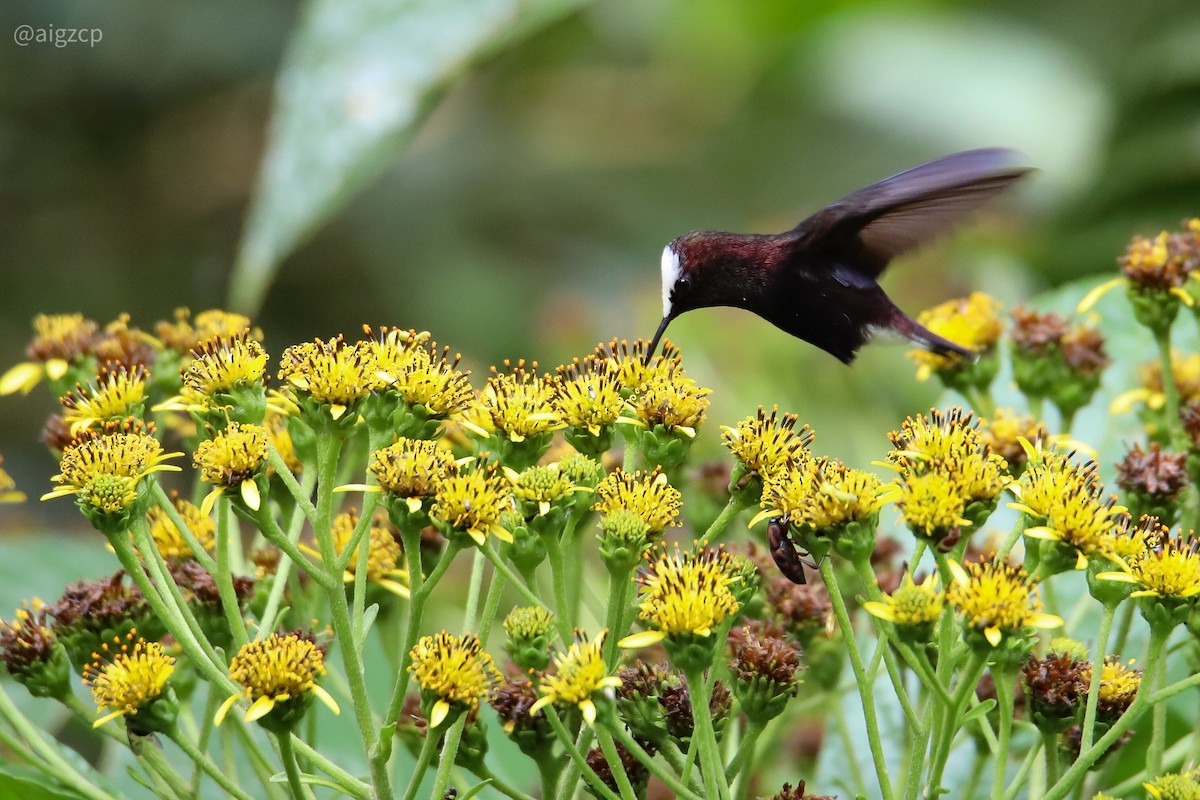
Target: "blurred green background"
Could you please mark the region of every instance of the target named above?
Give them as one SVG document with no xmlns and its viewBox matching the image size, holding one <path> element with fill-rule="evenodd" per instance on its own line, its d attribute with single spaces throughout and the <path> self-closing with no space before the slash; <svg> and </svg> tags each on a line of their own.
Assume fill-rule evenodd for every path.
<svg viewBox="0 0 1200 800">
<path fill-rule="evenodd" d="M 553 367 L 613 337 L 650 336 L 659 318 L 659 255 L 665 242 L 692 228 L 776 232 L 858 186 L 954 150 L 993 144 L 1019 148 L 1042 172 L 955 235 L 897 265 L 885 277 L 885 288 L 910 312 L 978 287 L 996 294 L 1009 306 L 1072 278 L 1110 270 L 1130 234 L 1156 232 L 1200 211 L 1200 7 L 1194 1 L 746 2 L 707 0 L 328 2 L 4 2 L 0 29 L 0 366 L 21 361 L 34 313 L 80 311 L 105 323 L 124 310 L 147 329 L 177 306 L 257 308 L 253 285 L 232 279 L 235 263 L 265 291 L 255 315 L 275 356 L 290 343 L 381 324 L 424 329 L 464 353 L 480 384 L 489 364 L 521 356 Z M 685 316 L 671 327 L 691 375 L 715 390 L 706 450 L 717 450 L 716 427 L 776 402 L 817 428 L 816 448 L 861 465 L 884 453 L 888 428 L 936 400 L 936 384 L 918 384 L 900 346 L 871 346 L 853 369 L 741 312 L 714 309 Z M 54 401 L 38 392 L 1 401 L 0 444 L 6 467 L 35 499 L 56 467 L 35 439 Z M 0 527 L 84 526 L 70 505 L 33 503 L 5 509 Z M 11 35 L 19 25 L 99 28 L 100 42 L 18 46 Z"/>
</svg>

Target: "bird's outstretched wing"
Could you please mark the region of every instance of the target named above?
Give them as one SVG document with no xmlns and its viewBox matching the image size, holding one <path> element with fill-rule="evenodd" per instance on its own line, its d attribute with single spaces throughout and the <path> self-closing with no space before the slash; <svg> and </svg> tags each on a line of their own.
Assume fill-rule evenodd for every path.
<svg viewBox="0 0 1200 800">
<path fill-rule="evenodd" d="M 810 268 L 816 263 L 849 266 L 868 277 L 876 278 L 893 258 L 915 248 L 946 230 L 1031 170 L 1019 165 L 1020 154 L 1003 147 L 960 152 L 913 168 L 853 192 L 806 219 L 786 235 L 788 248 L 797 254 L 804 253 L 806 265 Z"/>
</svg>

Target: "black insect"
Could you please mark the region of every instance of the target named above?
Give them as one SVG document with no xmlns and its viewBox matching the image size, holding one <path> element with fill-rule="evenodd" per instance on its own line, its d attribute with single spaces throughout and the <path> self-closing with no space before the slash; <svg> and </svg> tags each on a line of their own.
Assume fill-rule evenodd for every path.
<svg viewBox="0 0 1200 800">
<path fill-rule="evenodd" d="M 771 518 L 768 523 L 768 545 L 772 557 L 782 575 L 798 585 L 806 585 L 805 566 L 815 570 L 818 566 L 810 561 L 803 560 L 803 556 L 807 555 L 797 548 L 790 537 L 790 520 L 785 516 Z"/>
</svg>

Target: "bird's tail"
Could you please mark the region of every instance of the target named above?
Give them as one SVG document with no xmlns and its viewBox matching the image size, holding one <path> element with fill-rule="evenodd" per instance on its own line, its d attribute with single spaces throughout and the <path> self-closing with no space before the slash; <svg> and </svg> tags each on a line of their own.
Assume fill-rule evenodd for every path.
<svg viewBox="0 0 1200 800">
<path fill-rule="evenodd" d="M 907 339 L 920 348 L 939 355 L 946 356 L 955 355 L 973 361 L 978 360 L 978 354 L 944 338 L 930 331 L 894 306 L 887 324 L 894 332 Z"/>
</svg>

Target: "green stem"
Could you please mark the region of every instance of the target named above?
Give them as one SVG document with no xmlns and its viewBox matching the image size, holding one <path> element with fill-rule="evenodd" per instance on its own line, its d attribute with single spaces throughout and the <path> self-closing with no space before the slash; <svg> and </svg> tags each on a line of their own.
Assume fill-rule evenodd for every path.
<svg viewBox="0 0 1200 800">
<path fill-rule="evenodd" d="M 603 727 L 598 727 L 596 734 L 603 754 L 609 766 L 610 771 L 616 781 L 622 800 L 636 800 L 636 795 L 614 743 L 611 733 Z"/>
<path fill-rule="evenodd" d="M 605 723 L 610 734 L 618 741 L 642 763 L 652 775 L 656 777 L 679 798 L 686 800 L 702 800 L 701 796 L 684 784 L 673 774 L 668 770 L 663 768 L 632 736 L 623 725 L 610 720 Z"/>
<path fill-rule="evenodd" d="M 312 488 L 311 484 L 303 486 L 296 481 L 295 477 L 273 444 L 268 443 L 268 462 L 293 497 L 297 507 L 305 516 L 311 524 L 315 524 L 317 512 L 310 499 Z"/>
<path fill-rule="evenodd" d="M 561 544 L 556 537 L 547 536 L 543 538 L 546 546 L 551 568 L 556 615 L 555 620 L 559 635 L 564 643 L 570 643 L 574 636 L 574 620 L 571 614 L 571 606 L 567 596 L 566 581 L 566 569 Z M 532 603 L 539 606 L 543 605 L 542 601 L 535 598 Z"/>
<path fill-rule="evenodd" d="M 697 549 L 704 547 L 723 535 L 739 513 L 749 506 L 741 502 L 736 495 L 731 495 L 726 504 L 718 516 L 699 540 L 697 544 Z"/>
<path fill-rule="evenodd" d="M 403 800 L 411 800 L 415 797 L 435 752 L 439 741 L 441 737 L 430 730 L 426 730 L 426 734 L 423 740 L 403 796 Z"/>
<path fill-rule="evenodd" d="M 1028 518 L 1026 514 L 1020 512 L 1010 532 L 1003 541 L 1000 547 L 996 552 L 993 559 L 993 563 L 1003 565 L 1012 549 L 1021 538 L 1024 531 L 1028 524 Z M 945 581 L 945 575 L 942 580 Z"/>
<path fill-rule="evenodd" d="M 608 637 L 604 643 L 605 659 L 606 667 L 609 672 L 613 671 L 620 660 L 621 650 L 618 643 L 626 631 L 623 623 L 629 604 L 629 593 L 632 582 L 628 573 L 609 570 L 609 601 L 606 613 L 606 627 L 608 631 Z"/>
<path fill-rule="evenodd" d="M 731 781 L 735 780 L 743 767 L 753 762 L 757 742 L 766 726 L 757 719 L 751 719 L 748 724 L 734 757 L 725 769 Z"/>
<path fill-rule="evenodd" d="M 311 796 L 311 792 L 307 792 L 303 782 L 290 735 L 285 733 L 276 736 L 283 765 L 293 800 L 306 800 Z"/>
<path fill-rule="evenodd" d="M 895 800 L 880 735 L 874 695 L 874 676 L 867 674 L 854 634 L 848 611 L 840 590 L 831 559 L 826 558 L 821 561 L 818 568 L 829 594 L 839 626 L 842 638 L 849 652 L 851 663 L 862 701 L 868 739 L 883 800 Z"/>
<path fill-rule="evenodd" d="M 467 714 L 462 714 L 447 731 L 439 758 L 434 787 L 430 794 L 431 798 L 442 798 L 446 795 L 450 780 L 452 770 L 455 764 L 455 760 L 461 741 L 462 734 L 467 722 Z"/>
<path fill-rule="evenodd" d="M 1157 703 L 1152 705 L 1152 716 L 1151 737 L 1147 753 L 1146 768 L 1149 773 L 1156 776 L 1162 773 L 1163 754 L 1165 747 L 1167 720 L 1167 705 L 1163 703 Z M 1144 680 L 1149 680 L 1155 691 L 1164 688 L 1167 678 L 1167 659 L 1160 659 L 1156 673 L 1144 672 Z"/>
<path fill-rule="evenodd" d="M 548 720 L 569 755 L 574 769 L 567 773 L 564 788 L 556 797 L 567 798 L 573 797 L 575 789 L 574 780 L 580 774 L 591 788 L 605 800 L 620 800 L 617 794 L 610 789 L 587 763 L 585 756 L 572 740 L 572 736 L 563 724 L 554 706 L 547 706 L 544 710 Z M 581 737 L 581 741 L 586 741 L 586 737 Z"/>
<path fill-rule="evenodd" d="M 241 613 L 241 609 L 234 586 L 231 566 L 233 545 L 233 538 L 236 534 L 235 527 L 231 522 L 229 511 L 229 499 L 225 494 L 217 499 L 217 572 L 215 576 L 222 608 L 233 637 L 233 646 L 239 650 L 248 640 L 246 625 Z"/>
<path fill-rule="evenodd" d="M 268 600 L 260 619 L 260 625 L 255 637 L 260 639 L 270 634 L 277 626 L 280 609 L 292 567 L 295 562 L 291 558 L 281 559 L 277 567 Z M 286 535 L 286 539 L 294 548 L 303 529 L 304 516 L 298 504 L 293 511 Z M 315 482 L 315 473 L 310 469 L 302 474 L 302 488 L 310 494 Z"/>
<path fill-rule="evenodd" d="M 485 544 L 477 548 L 486 559 L 491 562 L 497 572 L 509 581 L 527 603 L 539 607 L 544 607 L 544 603 L 526 584 L 522 579 L 496 552 L 489 538 Z M 569 642 L 570 638 L 564 640 Z"/>
<path fill-rule="evenodd" d="M 711 800 L 729 800 L 730 790 L 714 728 L 710 709 L 711 701 L 710 689 L 703 670 L 698 668 L 684 669 L 690 695 L 693 715 L 693 747 L 697 749 L 705 792 L 705 796 Z"/>
<path fill-rule="evenodd" d="M 1154 336 L 1158 351 L 1162 386 L 1165 404 L 1166 425 L 1171 446 L 1178 450 L 1186 450 L 1186 436 L 1183 431 L 1180 416 L 1180 397 L 1173 370 L 1169 326 L 1161 330 L 1154 331 Z"/>
<path fill-rule="evenodd" d="M 1036 742 L 1028 751 L 1011 783 L 1005 793 L 1003 800 L 1015 800 L 1017 794 L 1028 778 L 1031 769 L 1037 758 L 1042 746 L 1042 742 Z"/>
<path fill-rule="evenodd" d="M 1134 723 L 1148 704 L 1160 702 L 1167 697 L 1159 697 L 1160 691 L 1150 695 L 1143 684 L 1133 702 L 1107 732 L 1087 750 L 1082 752 L 1056 783 L 1052 785 L 1042 800 L 1064 800 L 1077 784 L 1085 778 L 1087 772 Z M 1152 675 L 1156 672 L 1163 647 L 1171 631 L 1152 628 L 1150 641 L 1143 675 Z"/>
<path fill-rule="evenodd" d="M 1115 642 L 1113 647 L 1110 652 L 1118 655 L 1122 654 L 1125 650 L 1129 634 L 1132 628 L 1133 613 L 1137 603 L 1129 602 L 1125 602 L 1121 608 L 1119 616 L 1115 623 L 1117 631 Z"/>
<path fill-rule="evenodd" d="M 32 764 L 42 771 L 56 779 L 89 800 L 117 800 L 112 795 L 94 784 L 74 768 L 68 760 L 61 755 L 57 745 L 46 740 L 43 733 L 21 713 L 0 683 L 0 717 L 9 725 L 36 757 Z"/>
<path fill-rule="evenodd" d="M 994 668 L 994 677 L 1000 721 L 998 736 L 998 749 L 994 759 L 994 771 L 992 793 L 992 800 L 1001 800 L 1004 793 L 1014 711 L 1014 683 L 1016 678 L 1015 671 L 1010 667 Z"/>
<path fill-rule="evenodd" d="M 934 757 L 927 784 L 929 796 L 934 797 L 941 793 L 941 782 L 958 726 L 958 721 L 966 705 L 969 696 L 975 689 L 986 665 L 987 655 L 972 648 L 969 661 L 961 676 L 950 703 L 945 707 L 940 723 L 937 727 L 937 739 L 935 744 Z M 944 652 L 942 658 L 948 656 Z"/>
<path fill-rule="evenodd" d="M 226 775 L 211 759 L 180 731 L 176 729 L 166 734 L 201 770 L 215 781 L 225 792 L 238 800 L 255 800 L 252 796 L 243 790 Z"/>
<path fill-rule="evenodd" d="M 165 512 L 168 518 L 176 528 L 192 552 L 193 558 L 204 567 L 206 571 L 213 575 L 218 571 L 213 557 L 208 553 L 179 513 L 174 504 L 159 482 L 155 480 L 149 482 L 151 495 L 156 504 Z"/>
<path fill-rule="evenodd" d="M 349 685 L 359 734 L 365 753 L 369 754 L 369 763 L 372 788 L 377 800 L 391 799 L 392 793 L 386 759 L 379 758 L 378 738 L 369 700 L 361 654 L 354 637 L 347 598 L 341 580 L 336 580 L 325 590 L 329 603 L 331 625 L 338 641 L 347 680 Z M 317 512 L 314 530 L 324 570 L 328 569 L 338 561 L 332 535 L 333 501 L 333 484 L 337 469 L 341 446 L 340 440 L 326 432 L 317 434 Z"/>
<path fill-rule="evenodd" d="M 1045 764 L 1047 784 L 1052 785 L 1057 781 L 1061 773 L 1061 756 L 1058 744 L 1058 733 L 1046 731 L 1042 733 L 1042 747 L 1045 754 Z"/>
<path fill-rule="evenodd" d="M 297 565 L 301 566 L 323 590 L 329 591 L 334 587 L 341 589 L 343 585 L 341 573 L 330 573 L 323 564 L 316 564 L 297 547 L 295 540 L 281 529 L 265 503 L 252 518 L 259 530 L 268 541 L 275 545 Z"/>
<path fill-rule="evenodd" d="M 1086 700 L 1084 720 L 1081 729 L 1080 752 L 1087 751 L 1093 743 L 1098 704 L 1099 692 L 1103 676 L 1103 665 L 1117 605 L 1105 602 L 1102 606 L 1102 613 L 1096 642 L 1092 657 L 1092 675 Z"/>
</svg>

